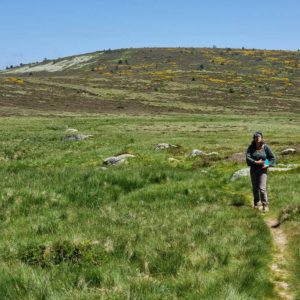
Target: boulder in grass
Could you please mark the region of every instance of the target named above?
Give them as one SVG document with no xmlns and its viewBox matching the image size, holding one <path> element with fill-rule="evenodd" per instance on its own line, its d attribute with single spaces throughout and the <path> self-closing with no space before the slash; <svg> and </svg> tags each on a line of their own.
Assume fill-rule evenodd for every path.
<svg viewBox="0 0 300 300">
<path fill-rule="evenodd" d="M 66 141 L 81 141 L 89 138 L 93 136 L 92 135 L 88 135 L 76 134 L 69 134 L 65 136 L 64 139 Z"/>
<path fill-rule="evenodd" d="M 117 157 L 124 159 L 131 158 L 135 157 L 135 155 L 125 153 L 125 154 L 118 155 Z"/>
<path fill-rule="evenodd" d="M 268 168 L 268 172 L 286 172 L 300 167 L 300 164 L 291 164 L 283 165 L 285 164 L 280 164 L 276 167 L 272 167 Z M 250 167 L 246 168 L 244 168 L 235 172 L 232 176 L 230 181 L 234 181 L 242 177 L 246 176 L 250 176 Z"/>
<path fill-rule="evenodd" d="M 281 151 L 282 156 L 283 155 L 287 155 L 296 153 L 296 149 L 292 148 L 288 148 Z"/>
<path fill-rule="evenodd" d="M 177 146 L 175 145 L 170 144 L 166 143 L 160 143 L 155 145 L 155 150 L 161 150 L 173 148 L 177 148 Z"/>
<path fill-rule="evenodd" d="M 192 157 L 204 155 L 206 154 L 202 151 L 197 149 L 193 149 L 189 156 Z"/>
<path fill-rule="evenodd" d="M 106 165 L 117 165 L 121 164 L 125 162 L 125 159 L 113 156 L 114 157 L 109 157 L 104 160 L 103 159 L 103 164 Z"/>
<path fill-rule="evenodd" d="M 250 174 L 250 168 L 248 167 L 246 168 L 244 168 L 239 170 L 235 172 L 231 178 L 231 181 L 234 181 L 242 177 L 249 176 Z"/>
<path fill-rule="evenodd" d="M 103 160 L 103 164 L 106 165 L 118 165 L 122 164 L 126 162 L 127 158 L 130 158 L 135 157 L 134 155 L 130 154 L 121 154 L 121 155 L 109 157 Z"/>
<path fill-rule="evenodd" d="M 280 171 L 278 172 L 283 171 L 289 171 L 293 169 L 299 168 L 300 166 L 300 164 L 279 164 L 281 165 L 277 165 L 277 167 L 272 167 L 267 170 L 270 171 L 276 171 L 274 172 Z"/>
</svg>

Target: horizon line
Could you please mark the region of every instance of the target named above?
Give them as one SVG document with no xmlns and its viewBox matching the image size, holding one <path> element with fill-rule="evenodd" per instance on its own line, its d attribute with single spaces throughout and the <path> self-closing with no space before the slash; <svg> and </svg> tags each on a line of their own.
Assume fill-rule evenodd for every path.
<svg viewBox="0 0 300 300">
<path fill-rule="evenodd" d="M 33 62 L 29 62 L 23 63 L 21 62 L 14 66 L 15 65 L 6 66 L 3 70 L 1 67 L 0 71 L 4 71 L 8 69 L 15 68 L 21 67 L 25 65 L 32 64 L 37 64 L 41 63 L 45 61 L 52 61 L 65 58 L 90 54 L 98 52 L 115 51 L 121 50 L 136 49 L 163 49 L 167 48 L 176 49 L 210 49 L 215 50 L 213 49 L 232 50 L 242 50 L 265 51 L 271 51 L 294 52 L 299 52 L 300 50 L 300 49 L 272 49 L 268 48 L 240 47 L 232 47 L 228 46 L 224 47 L 220 47 L 216 45 L 212 45 L 214 46 L 198 46 L 200 47 L 194 46 L 150 46 L 132 47 L 110 48 L 105 48 L 101 50 L 95 50 L 87 52 L 67 55 L 61 57 L 59 56 L 55 58 L 46 58 L 46 57 L 42 60 L 37 61 Z"/>
</svg>

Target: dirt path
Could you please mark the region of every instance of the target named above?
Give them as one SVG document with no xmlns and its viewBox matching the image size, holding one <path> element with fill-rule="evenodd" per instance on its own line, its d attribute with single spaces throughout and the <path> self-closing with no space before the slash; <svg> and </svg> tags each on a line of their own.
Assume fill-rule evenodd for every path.
<svg viewBox="0 0 300 300">
<path fill-rule="evenodd" d="M 295 299 L 293 294 L 288 283 L 288 279 L 290 278 L 290 275 L 286 265 L 286 252 L 287 238 L 284 232 L 275 219 L 273 219 L 266 217 L 265 220 L 266 223 L 270 229 L 272 235 L 274 248 L 274 252 L 273 259 L 271 267 L 273 276 L 273 283 L 274 281 L 276 291 L 281 300 L 291 300 Z"/>
</svg>

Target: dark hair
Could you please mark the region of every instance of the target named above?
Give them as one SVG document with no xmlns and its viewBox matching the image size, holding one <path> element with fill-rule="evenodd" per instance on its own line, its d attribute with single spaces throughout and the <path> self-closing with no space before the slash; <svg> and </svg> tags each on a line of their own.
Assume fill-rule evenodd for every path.
<svg viewBox="0 0 300 300">
<path fill-rule="evenodd" d="M 253 138 L 254 140 L 256 136 L 259 135 L 260 135 L 262 139 L 263 137 L 263 136 L 262 132 L 257 131 L 253 134 Z"/>
<path fill-rule="evenodd" d="M 250 146 L 254 149 L 256 149 L 256 142 L 253 138 L 253 140 Z M 261 141 L 259 143 L 259 149 L 261 149 L 265 143 L 263 139 L 261 139 Z"/>
</svg>

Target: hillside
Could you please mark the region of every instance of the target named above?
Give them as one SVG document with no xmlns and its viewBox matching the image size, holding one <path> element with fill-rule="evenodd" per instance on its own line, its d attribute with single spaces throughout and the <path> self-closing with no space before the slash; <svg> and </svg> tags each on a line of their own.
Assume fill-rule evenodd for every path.
<svg viewBox="0 0 300 300">
<path fill-rule="evenodd" d="M 144 48 L 142 49 L 126 49 L 102 51 L 25 65 L 0 72 L 0 105 L 2 114 L 18 113 L 25 109 L 34 112 L 82 112 L 97 113 L 101 112 L 150 113 L 154 114 L 171 112 L 190 113 L 241 113 L 252 114 L 254 110 L 261 112 L 300 112 L 300 67 L 299 62 L 300 52 L 239 49 L 179 48 Z"/>
</svg>

